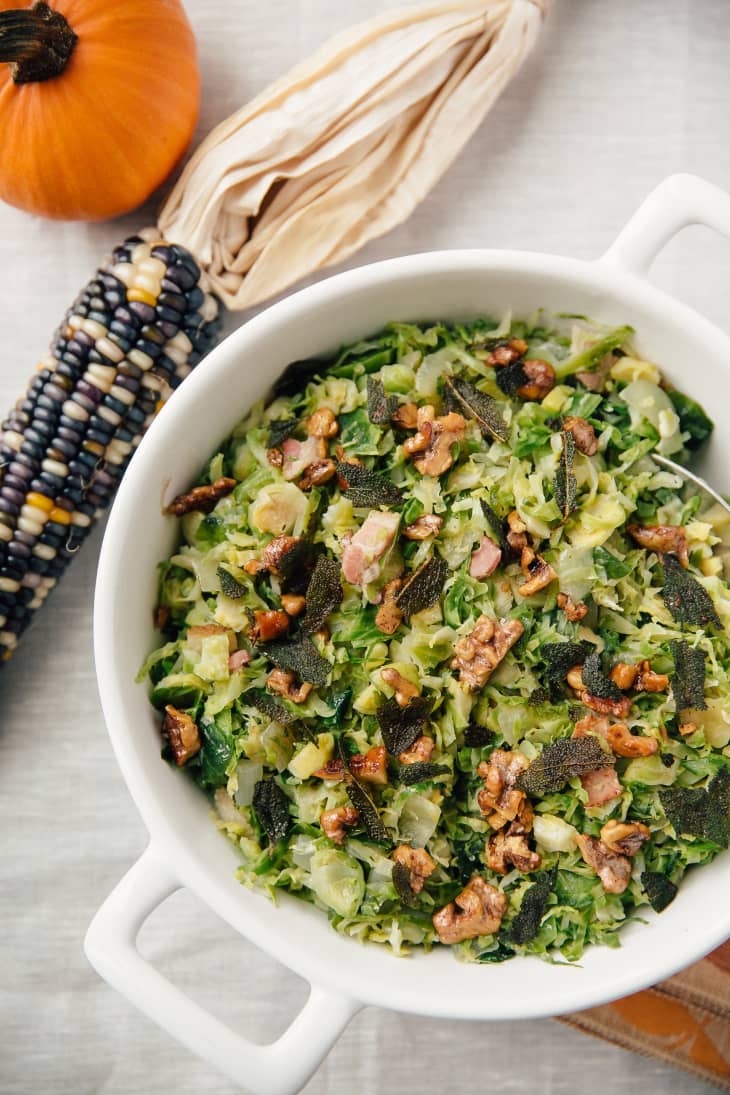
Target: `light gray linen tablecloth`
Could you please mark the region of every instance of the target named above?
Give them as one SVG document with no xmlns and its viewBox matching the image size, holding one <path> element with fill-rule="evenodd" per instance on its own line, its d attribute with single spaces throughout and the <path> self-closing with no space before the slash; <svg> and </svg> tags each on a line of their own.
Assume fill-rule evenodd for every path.
<svg viewBox="0 0 730 1095">
<path fill-rule="evenodd" d="M 96 531 L 2 675 L 0 748 L 0 1091 L 5 1095 L 196 1095 L 233 1093 L 229 1083 L 183 1050 L 98 979 L 83 957 L 82 938 L 92 914 L 146 844 L 146 835 L 112 757 L 96 694 L 90 628 L 95 566 L 101 535 Z M 690 169 L 730 188 L 729 94 L 730 8 L 726 0 L 556 0 L 537 53 L 506 93 L 466 151 L 408 224 L 360 252 L 351 265 L 418 250 L 470 246 L 517 247 L 589 258 L 599 255 L 653 184 L 671 172 Z M 580 1095 L 589 1087 L 608 1095 L 697 1095 L 711 1088 L 691 1077 L 547 1021 L 490 1025 L 427 1020 L 371 1009 L 359 1015 L 306 1089 L 308 1095 L 331 1095 L 447 1091 Z M 18 397 L 64 311 L 100 259 L 124 235 L 152 220 L 151 208 L 106 225 L 52 224 L 0 207 L 1 404 L 8 407 Z M 383 0 L 270 0 L 263 4 L 218 0 L 187 0 L 204 70 L 200 135 L 320 43 L 327 34 L 386 6 Z M 194 898 L 183 892 L 156 914 L 143 931 L 144 950 L 165 974 L 238 1028 L 260 1038 L 281 1030 L 305 997 L 305 985 L 240 939 Z M 669 246 L 655 268 L 656 280 L 727 328 L 730 293 L 730 244 L 703 230 L 690 230 Z"/>
</svg>

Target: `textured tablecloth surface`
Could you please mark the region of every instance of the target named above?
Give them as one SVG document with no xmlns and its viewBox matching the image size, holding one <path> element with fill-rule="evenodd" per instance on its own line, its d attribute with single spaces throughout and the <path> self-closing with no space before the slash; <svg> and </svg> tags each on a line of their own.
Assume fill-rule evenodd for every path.
<svg viewBox="0 0 730 1095">
<path fill-rule="evenodd" d="M 98 531 L 85 547 L 0 679 L 0 1094 L 5 1095 L 207 1095 L 233 1095 L 232 1085 L 174 1043 L 95 976 L 82 954 L 82 936 L 96 908 L 144 847 L 147 837 L 112 757 L 97 698 L 91 647 L 91 607 L 100 535 Z M 671 171 L 692 170 L 730 188 L 728 125 L 730 17 L 726 0 L 555 0 L 540 46 L 453 169 L 405 226 L 357 255 L 350 265 L 419 250 L 469 246 L 517 247 L 589 258 L 599 255 L 648 190 Z M 581 1095 L 590 1084 L 604 1095 L 698 1095 L 713 1089 L 691 1077 L 549 1021 L 488 1025 L 421 1019 L 369 1008 L 359 1015 L 305 1090 L 310 1095 L 381 1095 L 422 1091 L 499 1092 L 503 1095 Z M 66 308 L 97 263 L 119 238 L 151 220 L 153 205 L 117 223 L 93 226 L 49 224 L 0 207 L 0 404 L 11 406 Z M 186 0 L 199 43 L 203 75 L 201 134 L 321 42 L 327 34 L 386 6 L 383 0 L 268 0 L 264 5 L 226 0 Z M 189 894 L 181 893 L 155 914 L 143 931 L 143 948 L 163 972 L 238 1028 L 260 1038 L 280 1031 L 307 995 L 303 983 L 246 944 Z M 653 272 L 656 280 L 726 327 L 730 326 L 730 244 L 695 228 L 668 246 Z"/>
</svg>

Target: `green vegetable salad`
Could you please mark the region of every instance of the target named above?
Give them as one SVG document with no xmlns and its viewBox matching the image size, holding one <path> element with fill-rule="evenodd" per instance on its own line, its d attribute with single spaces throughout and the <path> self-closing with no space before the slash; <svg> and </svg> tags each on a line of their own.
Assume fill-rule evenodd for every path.
<svg viewBox="0 0 730 1095">
<path fill-rule="evenodd" d="M 240 880 L 273 896 L 278 888 L 317 905 L 339 932 L 406 952 L 415 946 L 451 945 L 461 959 L 490 962 L 525 954 L 576 961 L 590 942 L 617 946 L 622 923 L 672 902 L 688 868 L 711 861 L 730 838 L 730 595 L 718 546 L 727 515 L 682 491 L 682 481 L 653 460 L 655 452 L 685 462 L 713 428 L 699 405 L 664 382 L 657 366 L 635 355 L 630 327 L 608 330 L 582 319 L 556 319 L 550 328 L 537 320 L 421 326 L 399 322 L 327 359 L 296 362 L 285 370 L 266 405 L 257 403 L 213 457 L 194 490 L 175 499 L 169 510 L 180 518 L 179 548 L 160 568 L 158 619 L 164 641 L 140 670 L 162 719 L 163 756 L 182 767 L 211 796 L 217 824 L 241 852 Z"/>
</svg>

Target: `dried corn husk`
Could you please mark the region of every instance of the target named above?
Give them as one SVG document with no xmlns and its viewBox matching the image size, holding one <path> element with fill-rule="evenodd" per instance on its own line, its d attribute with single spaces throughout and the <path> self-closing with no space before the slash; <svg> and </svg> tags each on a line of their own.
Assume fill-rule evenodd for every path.
<svg viewBox="0 0 730 1095">
<path fill-rule="evenodd" d="M 344 259 L 364 244 L 405 220 L 451 163 L 536 42 L 547 0 L 467 0 L 395 10 L 333 37 L 321 49 L 216 128 L 194 153 L 162 211 L 159 226 L 166 237 L 188 248 L 207 271 L 212 287 L 229 309 L 245 309 L 281 291 L 310 272 Z"/>
</svg>

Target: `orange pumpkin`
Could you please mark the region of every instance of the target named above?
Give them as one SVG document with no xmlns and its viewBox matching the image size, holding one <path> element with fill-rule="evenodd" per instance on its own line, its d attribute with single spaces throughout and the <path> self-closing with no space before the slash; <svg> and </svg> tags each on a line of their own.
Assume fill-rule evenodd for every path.
<svg viewBox="0 0 730 1095">
<path fill-rule="evenodd" d="M 189 144 L 198 114 L 200 83 L 194 37 L 179 0 L 53 0 L 53 10 L 43 3 L 19 9 L 17 0 L 0 0 L 0 63 L 0 100 L 0 199 L 31 212 L 52 218 L 96 220 L 117 216 L 139 205 L 164 181 Z"/>
</svg>

